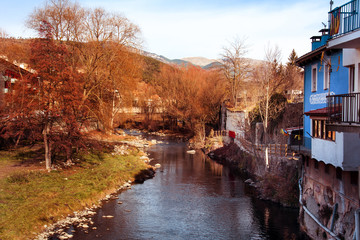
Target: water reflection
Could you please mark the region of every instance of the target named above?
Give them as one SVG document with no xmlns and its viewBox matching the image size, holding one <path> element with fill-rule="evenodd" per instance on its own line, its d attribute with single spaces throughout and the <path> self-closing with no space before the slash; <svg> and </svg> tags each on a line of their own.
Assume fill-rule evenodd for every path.
<svg viewBox="0 0 360 240">
<path fill-rule="evenodd" d="M 88 234 L 81 231 L 75 232 L 73 239 L 301 239 L 298 235 L 297 210 L 284 209 L 252 198 L 246 193 L 243 181 L 227 168 L 207 158 L 201 152 L 191 155 L 186 153 L 186 145 L 182 143 L 169 142 L 151 147 L 150 157 L 157 160 L 153 161 L 162 165 L 161 171 L 157 171 L 155 178 L 147 181 L 143 184 L 136 185 L 130 190 L 119 195 L 119 200 L 110 201 L 100 209 L 94 219 L 94 226 L 98 229 L 90 230 Z M 115 218 L 103 218 L 102 215 L 111 215 Z M 120 200 L 124 204 L 117 204 Z"/>
</svg>

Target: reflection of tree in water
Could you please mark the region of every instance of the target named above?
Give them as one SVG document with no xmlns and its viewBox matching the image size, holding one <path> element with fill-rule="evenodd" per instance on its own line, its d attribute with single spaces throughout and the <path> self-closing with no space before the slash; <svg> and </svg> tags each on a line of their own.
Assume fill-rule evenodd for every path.
<svg viewBox="0 0 360 240">
<path fill-rule="evenodd" d="M 202 160 L 204 163 L 209 165 L 210 166 L 210 170 L 212 174 L 213 175 L 218 176 L 222 176 L 223 174 L 223 165 L 220 164 L 210 159 L 204 154 L 202 156 Z"/>
</svg>

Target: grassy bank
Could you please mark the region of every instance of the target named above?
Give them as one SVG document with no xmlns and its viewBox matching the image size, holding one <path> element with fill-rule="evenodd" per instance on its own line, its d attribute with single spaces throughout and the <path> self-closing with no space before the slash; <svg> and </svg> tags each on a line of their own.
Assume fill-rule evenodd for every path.
<svg viewBox="0 0 360 240">
<path fill-rule="evenodd" d="M 6 177 L 0 178 L 0 239 L 4 240 L 11 239 L 31 239 L 44 229 L 44 224 L 48 225 L 57 221 L 77 210 L 81 210 L 85 207 L 91 206 L 106 195 L 115 191 L 125 181 L 132 178 L 139 171 L 148 167 L 144 162 L 139 159 L 136 151 L 128 156 L 113 155 L 109 153 L 95 153 L 83 155 L 80 163 L 70 169 L 65 170 L 48 172 L 39 170 L 15 172 Z M 17 161 L 8 158 L 14 157 L 14 154 L 10 154 L 5 161 Z M 4 157 L 5 153 L 0 151 L 0 156 Z"/>
</svg>

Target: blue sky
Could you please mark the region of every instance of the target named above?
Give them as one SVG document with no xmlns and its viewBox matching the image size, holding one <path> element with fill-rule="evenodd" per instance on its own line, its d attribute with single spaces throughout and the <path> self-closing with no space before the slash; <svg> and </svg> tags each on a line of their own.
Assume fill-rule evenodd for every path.
<svg viewBox="0 0 360 240">
<path fill-rule="evenodd" d="M 171 58 L 196 57 L 200 56 L 214 59 L 219 58 L 223 48 L 236 37 L 246 39 L 248 50 L 247 58 L 264 59 L 264 51 L 267 45 L 273 46 L 278 45 L 282 52 L 282 61 L 286 61 L 292 49 L 295 49 L 299 56 L 304 54 L 310 50 L 310 37 L 318 34 L 323 22 L 327 24 L 327 13 L 329 9 L 329 0 L 295 0 L 291 1 L 277 0 L 256 0 L 250 1 L 236 0 L 110 0 L 76 0 L 82 7 L 101 7 L 111 12 L 121 13 L 140 27 L 145 50 Z M 34 8 L 44 6 L 45 0 L 1 0 L 2 11 L 0 18 L 0 28 L 13 37 L 27 37 L 35 35 L 32 31 L 26 28 L 25 21 Z M 334 6 L 339 6 L 349 1 L 347 0 L 334 0 Z"/>
</svg>

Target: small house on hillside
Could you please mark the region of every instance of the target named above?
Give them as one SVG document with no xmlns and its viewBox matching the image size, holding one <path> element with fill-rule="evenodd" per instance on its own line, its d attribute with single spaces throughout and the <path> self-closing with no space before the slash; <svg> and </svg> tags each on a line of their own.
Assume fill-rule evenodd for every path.
<svg viewBox="0 0 360 240">
<path fill-rule="evenodd" d="M 22 78 L 31 74 L 30 72 L 2 58 L 0 58 L 0 106 L 5 103 L 4 102 L 4 98 L 5 94 L 9 94 L 12 90 L 13 87 L 16 82 L 17 81 L 22 79 Z"/>
</svg>

